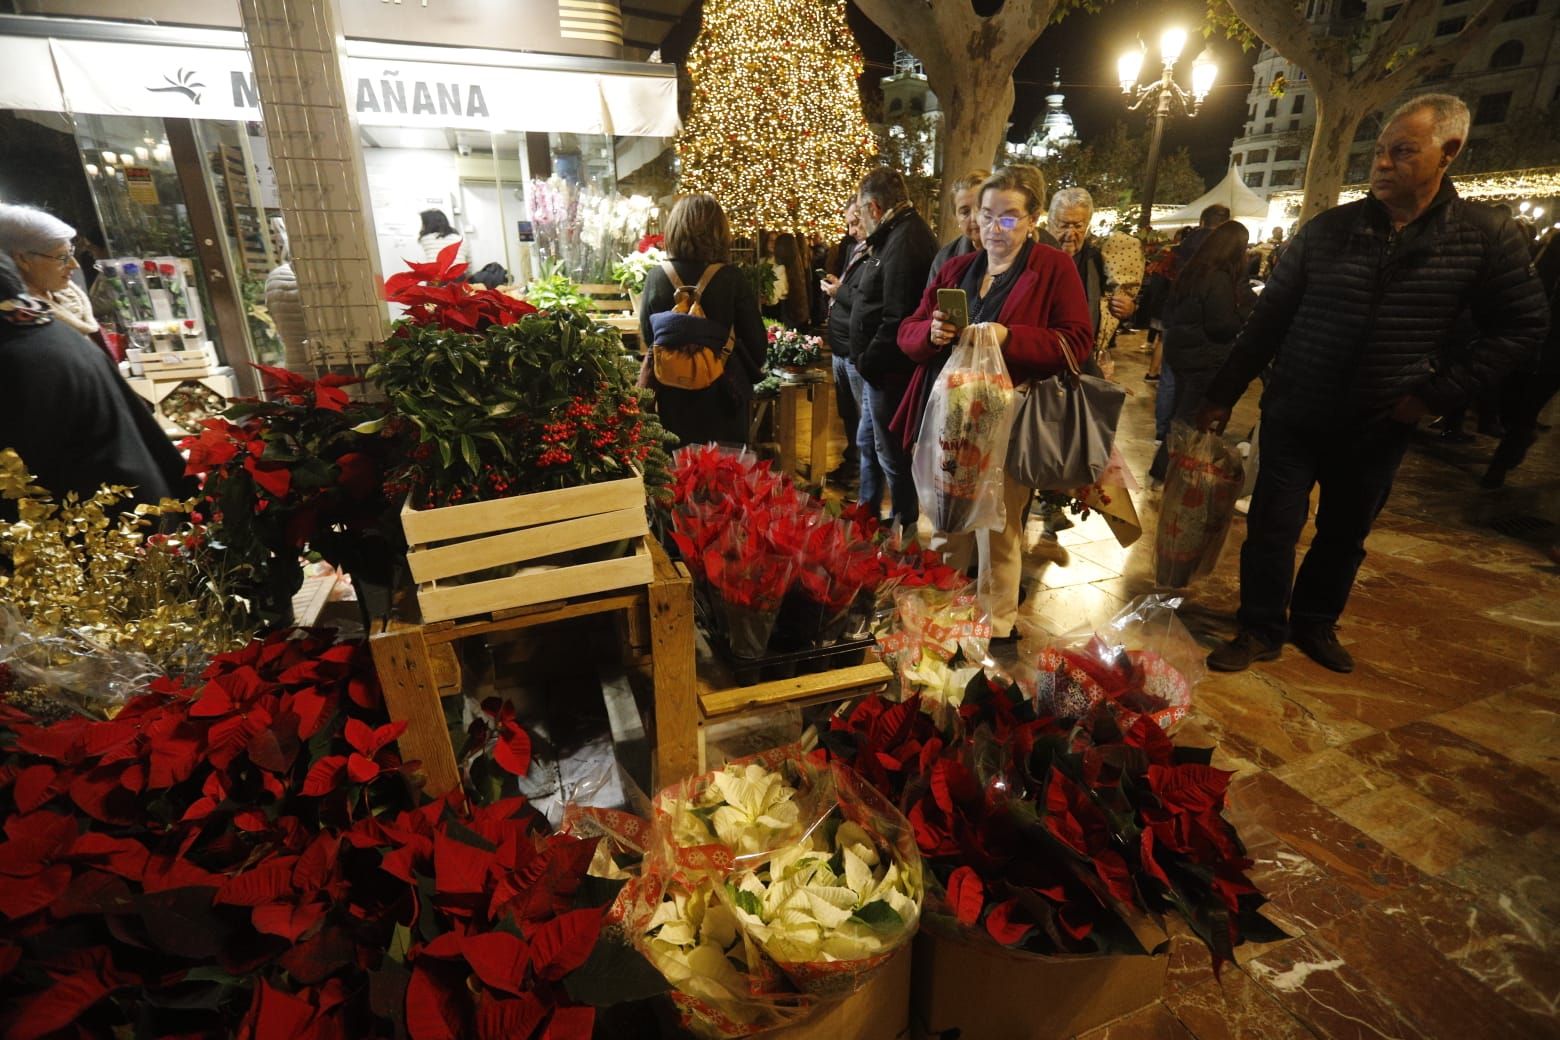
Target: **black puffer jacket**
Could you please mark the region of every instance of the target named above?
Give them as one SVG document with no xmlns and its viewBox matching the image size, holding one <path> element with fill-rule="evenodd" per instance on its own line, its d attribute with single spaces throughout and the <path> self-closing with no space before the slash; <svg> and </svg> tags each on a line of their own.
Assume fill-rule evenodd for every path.
<svg viewBox="0 0 1560 1040">
<path fill-rule="evenodd" d="M 1247 281 L 1232 279 L 1226 271 L 1205 270 L 1180 281 L 1172 290 L 1162 317 L 1164 332 L 1164 360 L 1176 372 L 1218 369 L 1230 354 L 1235 339 L 1255 299 Z"/>
<path fill-rule="evenodd" d="M 850 262 L 848 252 L 854 248 L 855 240 L 851 238 L 844 269 L 839 273 L 840 282 L 828 310 L 827 325 L 827 336 L 831 353 L 848 361 L 852 359 L 851 348 L 851 321 L 855 298 L 859 286 L 863 263 L 867 255 L 864 251 L 855 257 L 855 263 Z"/>
<path fill-rule="evenodd" d="M 887 217 L 867 239 L 870 255 L 863 262 L 850 320 L 851 358 L 864 380 L 880 388 L 890 377 L 899 376 L 906 380 L 917 365 L 898 348 L 897 336 L 900 323 L 915 312 L 920 302 L 932 260 L 939 246 L 926 221 L 909 205 Z"/>
<path fill-rule="evenodd" d="M 1273 419 L 1314 429 L 1383 417 L 1404 395 L 1419 397 L 1436 414 L 1453 410 L 1496 381 L 1503 372 L 1530 360 L 1545 335 L 1548 309 L 1520 230 L 1505 211 L 1460 199 L 1447 179 L 1426 213 L 1399 231 L 1393 231 L 1385 206 L 1371 197 L 1320 214 L 1304 226 L 1277 266 L 1206 397 L 1212 403 L 1231 407 L 1258 373 L 1276 356 L 1275 371 L 1263 397 L 1264 414 Z M 1467 308 L 1478 333 L 1468 348 L 1447 361 L 1457 317 Z"/>
</svg>

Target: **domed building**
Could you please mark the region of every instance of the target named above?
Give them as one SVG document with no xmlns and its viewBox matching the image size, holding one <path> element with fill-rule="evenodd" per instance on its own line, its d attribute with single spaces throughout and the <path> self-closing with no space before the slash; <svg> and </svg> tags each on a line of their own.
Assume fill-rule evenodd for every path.
<svg viewBox="0 0 1560 1040">
<path fill-rule="evenodd" d="M 1045 159 L 1077 143 L 1078 139 L 1073 119 L 1064 107 L 1065 96 L 1060 89 L 1060 69 L 1056 69 L 1051 92 L 1045 96 L 1046 109 L 1036 118 L 1026 141 L 1012 149 L 1021 157 L 1033 160 Z"/>
</svg>

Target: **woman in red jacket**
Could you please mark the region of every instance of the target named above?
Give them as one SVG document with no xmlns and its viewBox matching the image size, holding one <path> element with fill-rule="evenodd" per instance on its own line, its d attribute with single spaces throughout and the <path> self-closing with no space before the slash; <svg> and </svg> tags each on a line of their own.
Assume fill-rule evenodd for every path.
<svg viewBox="0 0 1560 1040">
<path fill-rule="evenodd" d="M 912 384 L 927 388 L 921 394 L 909 393 L 895 424 L 912 444 L 919 427 L 926 396 L 960 332 L 935 305 L 939 288 L 964 288 L 968 297 L 971 323 L 991 323 L 1014 384 L 1022 393 L 1030 381 L 1047 378 L 1065 370 L 1064 349 L 1082 365 L 1092 349 L 1092 328 L 1085 292 L 1072 259 L 1060 250 L 1034 241 L 1038 217 L 1045 212 L 1046 196 L 1042 173 L 1033 166 L 1017 165 L 999 168 L 981 185 L 979 220 L 983 250 L 949 259 L 926 290 L 918 309 L 899 329 L 898 346 L 921 367 Z M 954 566 L 967 566 L 972 546 L 979 550 L 980 595 L 991 617 L 994 638 L 1013 637 L 1022 575 L 1023 521 L 1032 490 L 1004 476 L 1005 527 L 998 531 L 938 535 L 932 545 L 947 552 Z"/>
</svg>

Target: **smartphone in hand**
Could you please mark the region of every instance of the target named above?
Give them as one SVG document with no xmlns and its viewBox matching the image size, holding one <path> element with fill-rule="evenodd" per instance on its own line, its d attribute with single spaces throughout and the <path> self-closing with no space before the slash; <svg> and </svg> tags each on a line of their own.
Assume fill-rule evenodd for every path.
<svg viewBox="0 0 1560 1040">
<path fill-rule="evenodd" d="M 968 294 L 961 288 L 938 288 L 937 293 L 937 308 L 946 316 L 945 320 L 961 331 L 969 325 Z"/>
<path fill-rule="evenodd" d="M 813 272 L 815 280 L 821 282 L 826 279 L 827 273 L 824 268 L 815 268 Z"/>
</svg>

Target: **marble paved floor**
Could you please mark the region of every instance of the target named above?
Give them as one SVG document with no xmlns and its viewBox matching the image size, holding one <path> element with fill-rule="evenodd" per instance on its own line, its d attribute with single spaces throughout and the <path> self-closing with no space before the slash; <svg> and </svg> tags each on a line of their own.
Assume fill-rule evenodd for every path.
<svg viewBox="0 0 1560 1040">
<path fill-rule="evenodd" d="M 1339 636 L 1359 662 L 1352 675 L 1329 673 L 1289 646 L 1280 660 L 1238 675 L 1211 675 L 1197 688 L 1194 714 L 1176 735 L 1182 743 L 1217 744 L 1215 764 L 1235 772 L 1229 808 L 1255 862 L 1253 876 L 1271 900 L 1267 911 L 1291 939 L 1244 949 L 1216 980 L 1201 945 L 1184 933 L 1174 937 L 1170 976 L 1160 1001 L 1081 1040 L 1286 1040 L 1290 1038 L 1504 1038 L 1560 1036 L 1560 623 L 1560 570 L 1543 552 L 1560 538 L 1560 430 L 1547 434 L 1500 492 L 1481 491 L 1476 484 L 1494 441 L 1451 447 L 1427 434 L 1416 441 L 1376 528 Z M 1135 493 L 1147 532 L 1140 543 L 1122 550 L 1097 518 L 1060 535 L 1073 557 L 1065 568 L 1032 559 L 1025 619 L 1041 629 L 1066 630 L 1152 590 L 1152 533 L 1158 495 Z M 1189 594 L 1182 616 L 1208 646 L 1231 633 L 1238 593 L 1237 556 L 1245 521 L 1238 518 L 1219 568 Z M 1121 446 L 1131 469 L 1142 481 L 1152 452 L 1153 387 L 1141 379 L 1146 358 L 1129 337 L 1120 348 L 1119 379 L 1134 390 L 1121 421 Z M 1255 391 L 1238 408 L 1230 429 L 1249 429 L 1256 417 Z"/>
</svg>

